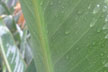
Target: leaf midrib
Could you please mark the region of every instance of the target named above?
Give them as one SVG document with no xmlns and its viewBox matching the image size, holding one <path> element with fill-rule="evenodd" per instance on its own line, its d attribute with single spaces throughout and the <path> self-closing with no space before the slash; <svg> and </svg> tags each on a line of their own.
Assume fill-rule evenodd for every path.
<svg viewBox="0 0 108 72">
<path fill-rule="evenodd" d="M 46 71 L 44 72 L 53 72 L 53 66 L 51 61 L 51 57 L 50 54 L 51 56 L 49 49 L 48 37 L 47 39 L 48 35 L 47 37 L 47 33 L 46 29 L 47 31 L 46 26 L 44 23 L 44 19 L 40 17 L 43 15 L 42 14 L 40 6 L 38 6 L 39 1 L 37 0 L 32 0 L 33 6 L 36 8 L 34 9 L 36 20 L 37 18 L 37 24 L 36 22 L 39 33 L 39 35 L 41 46 L 43 51 L 41 52 L 43 52 L 44 62 L 45 63 Z"/>
</svg>

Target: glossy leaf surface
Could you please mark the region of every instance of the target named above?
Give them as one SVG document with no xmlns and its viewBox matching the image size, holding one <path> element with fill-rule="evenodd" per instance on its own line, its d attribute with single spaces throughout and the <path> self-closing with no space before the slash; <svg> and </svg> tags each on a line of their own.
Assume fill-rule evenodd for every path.
<svg viewBox="0 0 108 72">
<path fill-rule="evenodd" d="M 27 23 L 32 36 L 32 39 L 34 47 L 33 49 L 34 53 L 35 63 L 37 68 L 37 72 L 108 72 L 108 0 L 20 0 L 26 21 Z"/>
</svg>

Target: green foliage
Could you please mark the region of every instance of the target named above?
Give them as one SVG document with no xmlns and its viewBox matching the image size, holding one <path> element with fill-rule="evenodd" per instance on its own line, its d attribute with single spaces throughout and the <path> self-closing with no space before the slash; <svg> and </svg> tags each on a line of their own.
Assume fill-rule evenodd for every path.
<svg viewBox="0 0 108 72">
<path fill-rule="evenodd" d="M 23 31 L 22 29 L 21 29 L 17 23 L 21 14 L 21 12 L 16 15 L 14 13 L 14 8 L 16 4 L 16 2 L 19 0 L 0 0 L 0 19 L 2 18 L 2 20 L 0 20 L 0 50 L 1 50 L 0 53 L 1 54 L 0 57 L 0 71 L 2 72 L 6 72 L 8 70 L 10 72 L 21 72 L 21 71 L 25 72 L 25 69 L 27 72 L 26 67 L 26 66 L 30 64 L 32 60 L 33 56 L 32 58 L 32 54 L 30 42 L 30 35 L 26 26 Z M 2 59 L 1 57 L 2 54 Z"/>
<path fill-rule="evenodd" d="M 4 24 L 2 20 L 0 20 L 0 32 L 1 30 L 0 35 L 0 46 L 3 57 L 9 72 L 17 72 L 17 71 L 21 72 L 25 72 L 26 65 L 25 64 L 21 56 L 20 57 L 20 53 L 16 45 L 15 46 L 15 42 L 13 38 L 13 37 L 6 26 Z"/>
<path fill-rule="evenodd" d="M 32 38 L 34 58 L 35 64 L 36 64 L 37 72 L 108 72 L 108 0 L 20 0 L 24 14 L 25 18 L 26 18 L 27 24 L 29 28 Z"/>
</svg>

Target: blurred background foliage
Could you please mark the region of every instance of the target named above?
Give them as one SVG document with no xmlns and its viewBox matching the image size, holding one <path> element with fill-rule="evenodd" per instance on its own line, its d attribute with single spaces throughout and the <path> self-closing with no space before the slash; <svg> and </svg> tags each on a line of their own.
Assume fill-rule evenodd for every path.
<svg viewBox="0 0 108 72">
<path fill-rule="evenodd" d="M 20 4 L 18 0 L 0 0 L 0 16 L 3 20 L 7 27 L 9 29 L 13 36 L 17 46 L 22 56 L 22 57 L 24 60 L 27 66 L 29 67 L 30 64 L 30 67 L 34 65 L 31 64 L 35 64 L 33 62 L 33 57 L 31 49 L 32 45 L 31 44 L 31 38 L 30 34 L 26 25 L 26 22 L 23 15 Z M 6 66 L 3 59 L 1 52 L 0 53 L 0 72 L 8 72 L 6 68 Z M 27 68 L 30 69 L 32 68 Z M 29 71 L 28 69 L 27 71 Z"/>
</svg>

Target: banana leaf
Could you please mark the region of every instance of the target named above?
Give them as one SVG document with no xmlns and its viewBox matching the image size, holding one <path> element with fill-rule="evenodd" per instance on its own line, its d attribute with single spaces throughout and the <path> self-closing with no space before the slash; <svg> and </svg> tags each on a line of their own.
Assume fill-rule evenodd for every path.
<svg viewBox="0 0 108 72">
<path fill-rule="evenodd" d="M 23 12 L 32 37 L 33 50 L 34 58 L 35 63 L 37 72 L 108 72 L 108 0 L 20 0 L 22 7 Z"/>
</svg>

